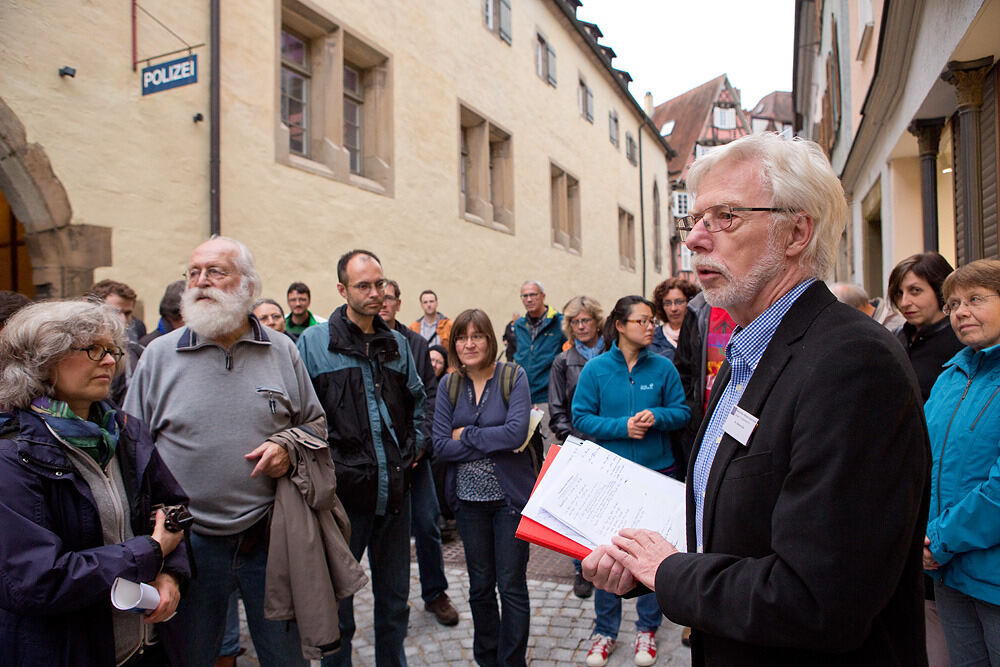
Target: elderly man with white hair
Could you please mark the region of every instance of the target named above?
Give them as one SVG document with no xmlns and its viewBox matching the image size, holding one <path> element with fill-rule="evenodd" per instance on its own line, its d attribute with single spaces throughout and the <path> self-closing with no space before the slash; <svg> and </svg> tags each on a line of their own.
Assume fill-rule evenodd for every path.
<svg viewBox="0 0 1000 667">
<path fill-rule="evenodd" d="M 149 425 L 157 450 L 188 495 L 195 521 L 189 541 L 198 570 L 171 626 L 184 643 L 183 665 L 213 665 L 221 642 L 230 593 L 239 588 L 246 610 L 251 634 L 261 665 L 304 664 L 296 624 L 264 619 L 265 577 L 268 550 L 267 527 L 277 479 L 286 473 L 291 462 L 284 448 L 270 439 L 277 434 L 324 418 L 324 413 L 293 342 L 286 336 L 270 332 L 249 311 L 261 291 L 261 281 L 248 247 L 232 238 L 216 237 L 194 248 L 186 268 L 187 287 L 181 299 L 185 325 L 152 341 L 134 372 L 125 404 L 128 412 L 139 416 Z"/>
<path fill-rule="evenodd" d="M 674 622 L 692 627 L 692 665 L 925 665 L 921 555 L 929 497 L 929 444 L 918 385 L 902 347 L 882 325 L 835 299 L 821 279 L 829 273 L 847 216 L 844 193 L 824 153 L 815 143 L 764 134 L 737 140 L 695 161 L 687 185 L 697 193 L 694 205 L 677 226 L 694 256 L 694 267 L 710 305 L 725 308 L 738 325 L 730 340 L 689 463 L 687 495 L 687 553 L 681 553 L 656 532 L 627 529 L 584 559 L 584 572 L 597 586 L 622 594 L 639 583 L 655 591 L 662 611 Z"/>
</svg>

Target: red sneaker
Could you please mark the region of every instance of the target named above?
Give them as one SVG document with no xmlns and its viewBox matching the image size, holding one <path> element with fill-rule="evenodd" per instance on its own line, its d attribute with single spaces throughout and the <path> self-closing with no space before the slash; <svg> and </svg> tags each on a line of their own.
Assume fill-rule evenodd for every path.
<svg viewBox="0 0 1000 667">
<path fill-rule="evenodd" d="M 648 667 L 652 665 L 656 662 L 656 652 L 655 633 L 651 631 L 639 631 L 636 635 L 635 644 L 634 663 L 639 667 Z"/>
<path fill-rule="evenodd" d="M 589 667 L 603 667 L 607 664 L 609 656 L 613 651 L 616 645 L 616 640 L 608 636 L 596 634 L 592 637 L 593 643 L 586 657 L 586 664 Z"/>
</svg>

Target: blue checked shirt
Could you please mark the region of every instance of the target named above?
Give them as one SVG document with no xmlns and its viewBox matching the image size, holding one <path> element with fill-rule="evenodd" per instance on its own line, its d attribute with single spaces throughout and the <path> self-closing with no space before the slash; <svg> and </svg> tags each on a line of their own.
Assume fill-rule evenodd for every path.
<svg viewBox="0 0 1000 667">
<path fill-rule="evenodd" d="M 698 553 L 703 553 L 703 514 L 705 493 L 709 476 L 718 447 L 724 434 L 725 422 L 733 407 L 738 404 L 744 390 L 780 323 L 795 301 L 817 279 L 811 278 L 798 284 L 766 310 L 745 328 L 737 328 L 726 347 L 726 358 L 731 367 L 731 377 L 710 418 L 693 470 L 693 490 L 696 508 L 695 521 Z"/>
</svg>

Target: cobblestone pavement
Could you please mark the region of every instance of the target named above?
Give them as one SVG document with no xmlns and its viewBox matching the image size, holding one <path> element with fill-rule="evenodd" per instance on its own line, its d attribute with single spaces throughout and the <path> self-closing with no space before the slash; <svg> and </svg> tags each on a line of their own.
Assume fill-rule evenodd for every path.
<svg viewBox="0 0 1000 667">
<path fill-rule="evenodd" d="M 532 617 L 528 651 L 528 663 L 536 667 L 559 667 L 584 664 L 593 625 L 593 598 L 582 600 L 572 594 L 573 570 L 569 558 L 532 546 L 528 570 Z M 446 574 L 449 582 L 448 593 L 459 612 L 460 624 L 450 628 L 439 625 L 432 614 L 425 611 L 421 600 L 416 559 L 411 558 L 410 616 L 405 651 L 410 667 L 474 665 L 472 650 L 473 627 L 468 602 L 468 579 L 460 541 L 445 545 Z M 369 586 L 355 597 L 355 612 L 358 629 L 353 642 L 353 664 L 360 667 L 375 667 L 371 593 Z M 690 667 L 689 649 L 680 644 L 681 628 L 664 618 L 657 635 L 659 667 Z M 618 647 L 607 664 L 613 667 L 632 665 L 635 613 L 635 602 L 625 600 L 623 607 L 623 618 Z M 243 618 L 242 645 L 248 653 L 237 661 L 241 667 L 258 665 Z M 367 558 L 362 560 L 367 570 Z"/>
</svg>

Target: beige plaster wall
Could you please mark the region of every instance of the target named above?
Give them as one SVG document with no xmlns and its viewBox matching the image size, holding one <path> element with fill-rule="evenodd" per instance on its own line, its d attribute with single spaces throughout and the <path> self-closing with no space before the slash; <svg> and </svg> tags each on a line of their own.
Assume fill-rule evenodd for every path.
<svg viewBox="0 0 1000 667">
<path fill-rule="evenodd" d="M 393 84 L 394 194 L 388 197 L 275 161 L 277 58 L 281 5 L 274 0 L 247 0 L 222 5 L 222 232 L 245 241 L 255 251 L 267 294 L 283 302 L 285 287 L 295 279 L 311 284 L 315 311 L 324 315 L 342 302 L 336 292 L 335 262 L 342 252 L 361 246 L 380 254 L 387 274 L 402 283 L 404 322 L 418 316 L 417 293 L 426 286 L 438 291 L 442 311 L 452 316 L 467 306 L 485 307 L 499 327 L 519 305 L 518 288 L 525 278 L 543 280 L 550 304 L 559 307 L 577 293 L 591 294 L 609 307 L 618 296 L 642 291 L 640 260 L 634 273 L 618 267 L 617 212 L 619 205 L 635 215 L 638 259 L 640 244 L 639 170 L 625 159 L 625 132 L 636 134 L 640 119 L 561 14 L 543 0 L 515 4 L 511 46 L 484 27 L 480 3 L 313 0 L 307 3 L 390 57 Z M 189 250 L 208 234 L 208 123 L 192 123 L 194 113 L 208 114 L 209 62 L 207 47 L 199 50 L 199 83 L 142 97 L 138 72 L 131 72 L 129 11 L 95 3 L 33 1 L 0 8 L 0 95 L 24 123 L 30 139 L 44 145 L 73 205 L 74 221 L 113 228 L 113 265 L 96 273 L 98 278 L 113 276 L 134 286 L 146 302 L 147 325 L 155 324 L 155 310 L 164 285 L 181 274 Z M 514 235 L 466 222 L 458 210 L 459 172 L 458 103 L 467 104 L 511 134 L 514 159 Z M 647 131 L 642 140 L 647 244 L 647 292 L 668 273 L 669 194 L 663 150 Z M 581 181 L 582 253 L 574 255 L 550 244 L 549 161 L 554 161 Z M 148 0 L 142 5 L 190 43 L 208 42 L 208 3 L 178 5 L 167 0 Z M 535 31 L 541 31 L 557 53 L 558 86 L 554 89 L 535 75 Z M 139 51 L 142 57 L 176 48 L 176 41 L 140 12 Z M 663 275 L 653 272 L 652 183 L 660 184 L 665 264 Z M 578 74 L 583 73 L 595 96 L 593 125 L 579 116 L 576 99 Z M 621 126 L 619 148 L 608 141 L 608 108 L 617 109 Z M 75 79 L 60 79 L 56 72 L 64 63 L 78 68 Z M 43 33 L 61 36 L 55 40 L 37 39 Z"/>
<path fill-rule="evenodd" d="M 883 272 L 883 285 L 887 281 L 889 272 L 896 263 L 908 256 L 923 251 L 922 222 L 920 183 L 920 164 L 919 157 L 905 157 L 889 161 L 887 170 L 890 179 L 891 205 L 891 248 L 885 259 L 886 267 Z M 887 202 L 883 201 L 883 209 Z M 883 215 L 883 221 L 888 217 Z"/>
</svg>

